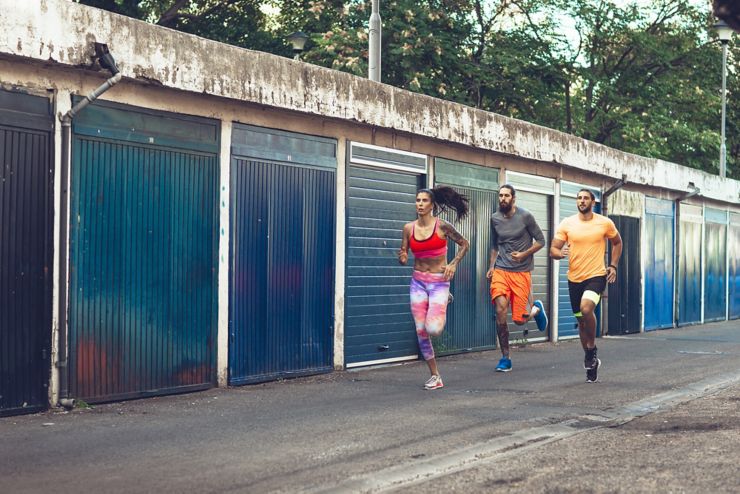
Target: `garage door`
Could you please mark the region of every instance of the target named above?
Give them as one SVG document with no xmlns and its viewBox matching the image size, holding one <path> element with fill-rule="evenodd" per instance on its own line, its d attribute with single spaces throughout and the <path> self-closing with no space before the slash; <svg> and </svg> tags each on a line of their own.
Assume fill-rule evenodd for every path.
<svg viewBox="0 0 740 494">
<path fill-rule="evenodd" d="M 418 347 L 415 329 L 409 306 L 409 285 L 414 263 L 404 266 L 398 265 L 396 252 L 400 248 L 403 225 L 416 218 L 415 201 L 416 191 L 426 183 L 427 162 L 426 156 L 357 143 L 350 143 L 347 183 L 347 218 L 345 312 L 345 362 L 348 367 L 418 358 Z"/>
</svg>

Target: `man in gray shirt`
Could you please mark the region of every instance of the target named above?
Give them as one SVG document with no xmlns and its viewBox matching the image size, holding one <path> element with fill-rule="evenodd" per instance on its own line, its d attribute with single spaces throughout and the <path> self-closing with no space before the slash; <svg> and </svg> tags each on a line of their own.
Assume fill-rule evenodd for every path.
<svg viewBox="0 0 740 494">
<path fill-rule="evenodd" d="M 506 184 L 499 188 L 499 210 L 491 216 L 491 233 L 492 245 L 490 257 L 490 266 L 486 277 L 491 280 L 490 287 L 491 300 L 495 304 L 497 329 L 502 356 L 496 368 L 497 372 L 509 372 L 512 368 L 509 352 L 509 332 L 506 318 L 508 306 L 512 306 L 512 318 L 515 324 L 523 325 L 533 318 L 541 332 L 546 330 L 548 322 L 541 300 L 536 300 L 530 305 L 532 289 L 531 272 L 534 267 L 533 255 L 545 245 L 544 235 L 530 212 L 516 206 L 516 192 L 513 186 Z"/>
</svg>

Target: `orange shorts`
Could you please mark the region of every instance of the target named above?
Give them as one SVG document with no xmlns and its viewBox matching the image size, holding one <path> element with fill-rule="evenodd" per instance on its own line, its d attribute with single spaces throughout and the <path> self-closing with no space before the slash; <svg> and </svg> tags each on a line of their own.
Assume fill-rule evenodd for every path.
<svg viewBox="0 0 740 494">
<path fill-rule="evenodd" d="M 529 314 L 528 306 L 531 290 L 531 272 L 512 272 L 496 269 L 494 271 L 490 285 L 490 292 L 492 303 L 500 296 L 505 296 L 511 306 L 512 320 L 521 322 L 526 319 L 525 314 Z"/>
</svg>

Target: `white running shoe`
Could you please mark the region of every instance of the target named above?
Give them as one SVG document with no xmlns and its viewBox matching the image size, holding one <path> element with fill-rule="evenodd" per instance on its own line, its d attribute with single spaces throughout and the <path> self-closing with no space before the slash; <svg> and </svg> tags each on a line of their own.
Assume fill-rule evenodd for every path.
<svg viewBox="0 0 740 494">
<path fill-rule="evenodd" d="M 444 385 L 442 380 L 440 376 L 438 375 L 432 375 L 426 383 L 424 384 L 424 388 L 428 390 L 432 390 L 442 388 Z"/>
</svg>

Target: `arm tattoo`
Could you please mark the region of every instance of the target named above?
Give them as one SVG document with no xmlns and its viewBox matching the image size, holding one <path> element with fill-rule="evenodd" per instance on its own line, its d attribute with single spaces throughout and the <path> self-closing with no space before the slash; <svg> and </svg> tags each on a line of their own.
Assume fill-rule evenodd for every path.
<svg viewBox="0 0 740 494">
<path fill-rule="evenodd" d="M 445 233 L 447 237 L 451 239 L 460 246 L 457 253 L 456 257 L 450 262 L 457 264 L 465 255 L 469 249 L 469 244 L 467 240 L 450 224 L 446 222 L 442 222 L 442 229 Z"/>
</svg>

